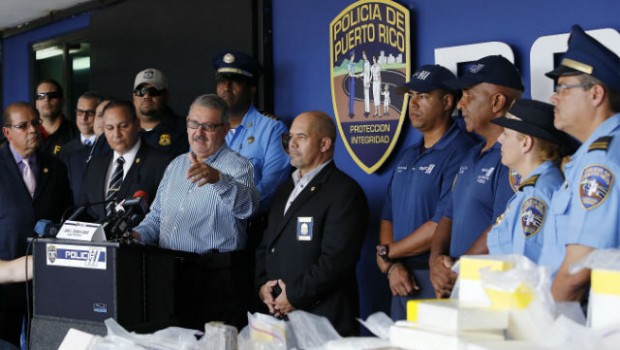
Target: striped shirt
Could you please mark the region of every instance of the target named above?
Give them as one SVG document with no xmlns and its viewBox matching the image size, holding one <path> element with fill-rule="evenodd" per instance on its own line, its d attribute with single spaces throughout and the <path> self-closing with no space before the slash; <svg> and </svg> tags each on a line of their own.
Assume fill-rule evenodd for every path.
<svg viewBox="0 0 620 350">
<path fill-rule="evenodd" d="M 139 233 L 144 243 L 157 245 L 164 248 L 202 254 L 214 249 L 224 252 L 244 249 L 246 242 L 246 221 L 258 208 L 258 193 L 254 185 L 252 164 L 244 158 L 224 145 L 204 162 L 220 172 L 220 181 L 200 187 L 186 179 L 187 171 L 191 164 L 187 154 L 181 154 L 171 162 L 165 172 L 150 211 L 144 219 L 134 230 Z"/>
</svg>

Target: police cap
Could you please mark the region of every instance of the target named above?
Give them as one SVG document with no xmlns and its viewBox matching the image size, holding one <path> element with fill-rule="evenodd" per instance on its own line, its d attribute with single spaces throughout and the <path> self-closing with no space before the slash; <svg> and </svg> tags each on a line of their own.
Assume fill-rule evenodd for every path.
<svg viewBox="0 0 620 350">
<path fill-rule="evenodd" d="M 514 64 L 507 59 L 500 55 L 492 55 L 481 58 L 469 65 L 462 77 L 450 80 L 445 83 L 453 89 L 466 89 L 470 87 L 484 82 L 507 87 L 519 90 L 524 92 L 524 88 L 521 77 L 521 74 Z"/>
<path fill-rule="evenodd" d="M 244 77 L 252 81 L 256 81 L 261 76 L 263 69 L 256 59 L 244 53 L 235 51 L 228 51 L 217 54 L 213 59 L 213 66 L 216 70 L 216 78 L 235 78 Z"/>
<path fill-rule="evenodd" d="M 616 91 L 620 91 L 620 57 L 589 35 L 578 25 L 573 25 L 568 42 L 568 50 L 564 55 L 559 66 L 545 75 L 555 80 L 559 77 L 565 75 L 587 74 L 601 81 L 608 86 Z"/>
</svg>

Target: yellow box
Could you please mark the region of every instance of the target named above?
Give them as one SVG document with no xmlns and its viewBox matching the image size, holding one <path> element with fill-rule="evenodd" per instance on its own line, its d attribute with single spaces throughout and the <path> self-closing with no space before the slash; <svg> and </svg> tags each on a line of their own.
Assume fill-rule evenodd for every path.
<svg viewBox="0 0 620 350">
<path fill-rule="evenodd" d="M 494 259 L 487 255 L 483 256 L 463 256 L 460 260 L 460 269 L 459 278 L 467 280 L 480 280 L 480 269 L 485 268 L 489 268 L 494 271 L 506 271 L 514 267 L 511 262 Z"/>
</svg>

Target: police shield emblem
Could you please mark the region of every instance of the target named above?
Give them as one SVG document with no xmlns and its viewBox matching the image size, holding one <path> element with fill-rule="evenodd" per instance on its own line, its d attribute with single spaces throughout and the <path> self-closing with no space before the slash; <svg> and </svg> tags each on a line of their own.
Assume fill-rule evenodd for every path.
<svg viewBox="0 0 620 350">
<path fill-rule="evenodd" d="M 407 100 L 405 95 L 397 93 L 397 88 L 406 82 L 410 74 L 410 18 L 408 9 L 394 2 L 385 0 L 361 0 L 347 7 L 330 23 L 330 38 L 331 90 L 335 117 L 342 140 L 348 152 L 359 167 L 369 174 L 375 172 L 385 161 L 395 146 L 405 117 Z"/>
<path fill-rule="evenodd" d="M 535 235 L 539 232 L 543 225 L 546 213 L 547 207 L 545 203 L 535 197 L 530 197 L 525 200 L 522 204 L 521 209 L 521 222 L 523 233 L 525 237 L 529 237 Z"/>
<path fill-rule="evenodd" d="M 612 172 L 603 166 L 597 165 L 593 165 L 584 169 L 580 183 L 580 200 L 584 209 L 589 210 L 599 206 L 607 197 L 609 191 L 613 184 L 614 176 Z"/>
</svg>

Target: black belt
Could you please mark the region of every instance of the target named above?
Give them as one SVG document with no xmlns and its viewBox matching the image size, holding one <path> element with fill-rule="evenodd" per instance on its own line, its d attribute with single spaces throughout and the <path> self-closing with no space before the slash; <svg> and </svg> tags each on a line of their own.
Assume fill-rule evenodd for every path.
<svg viewBox="0 0 620 350">
<path fill-rule="evenodd" d="M 248 263 L 249 256 L 247 251 L 244 250 L 240 251 L 222 252 L 212 251 L 202 254 L 185 254 L 178 256 L 184 263 L 192 264 L 207 268 L 213 269 L 235 267 L 242 266 L 246 266 Z"/>
</svg>

